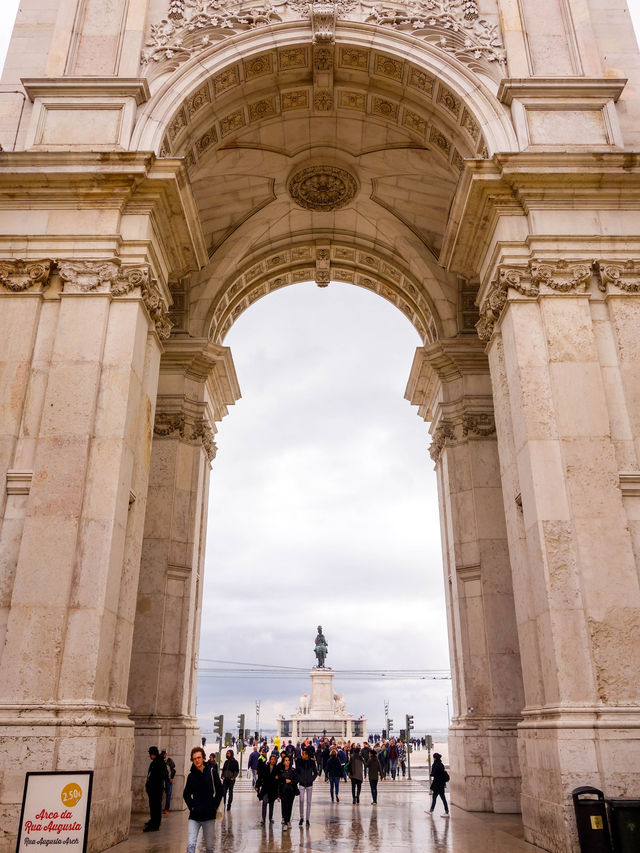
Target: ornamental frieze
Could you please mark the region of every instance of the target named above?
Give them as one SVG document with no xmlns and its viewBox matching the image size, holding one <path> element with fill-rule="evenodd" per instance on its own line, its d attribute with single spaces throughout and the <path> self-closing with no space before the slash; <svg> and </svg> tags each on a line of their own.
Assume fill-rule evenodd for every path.
<svg viewBox="0 0 640 853">
<path fill-rule="evenodd" d="M 210 463 L 216 457 L 217 449 L 213 431 L 205 418 L 187 419 L 184 412 L 156 412 L 153 431 L 155 436 L 162 438 L 176 438 L 194 444 L 201 444 Z"/>
<path fill-rule="evenodd" d="M 429 449 L 430 456 L 435 463 L 439 462 L 445 448 L 456 444 L 472 440 L 491 438 L 496 435 L 496 426 L 493 412 L 467 412 L 455 416 L 441 419 L 434 431 Z"/>
<path fill-rule="evenodd" d="M 112 284 L 117 280 L 119 269 L 119 263 L 115 260 L 57 260 L 58 271 L 63 283 L 64 293 L 82 293 L 109 292 Z"/>
<path fill-rule="evenodd" d="M 226 0 L 170 0 L 167 16 L 159 22 L 151 25 L 141 59 L 143 66 L 162 66 L 162 70 L 172 69 L 223 39 L 241 32 L 289 20 L 309 19 L 312 25 L 314 43 L 333 42 L 336 19 L 363 22 L 405 32 L 475 67 L 480 64 L 497 67 L 497 76 L 502 76 L 507 58 L 498 26 L 481 17 L 476 0 L 415 0 L 411 2 L 380 3 L 373 0 L 335 0 L 327 2 L 311 2 L 307 0 Z"/>
<path fill-rule="evenodd" d="M 598 260 L 595 265 L 598 278 L 598 287 L 603 293 L 610 292 L 612 288 L 627 293 L 640 293 L 640 260 L 614 261 Z"/>
<path fill-rule="evenodd" d="M 526 267 L 499 267 L 497 278 L 493 281 L 480 309 L 480 320 L 475 324 L 479 339 L 486 341 L 490 340 L 495 326 L 507 302 L 510 288 L 525 297 L 536 297 L 540 294 L 559 293 L 586 293 L 589 289 L 593 275 L 593 261 L 543 260 L 533 259 L 528 262 Z"/>
<path fill-rule="evenodd" d="M 538 288 L 545 287 L 557 292 L 586 292 L 589 287 L 592 275 L 592 262 L 569 262 L 565 260 L 560 260 L 556 262 L 541 262 L 535 259 L 529 263 L 532 281 Z"/>
<path fill-rule="evenodd" d="M 50 259 L 35 260 L 31 261 L 19 259 L 0 260 L 0 284 L 8 290 L 15 293 L 24 292 L 38 287 L 43 290 L 47 285 L 52 263 Z"/>
</svg>

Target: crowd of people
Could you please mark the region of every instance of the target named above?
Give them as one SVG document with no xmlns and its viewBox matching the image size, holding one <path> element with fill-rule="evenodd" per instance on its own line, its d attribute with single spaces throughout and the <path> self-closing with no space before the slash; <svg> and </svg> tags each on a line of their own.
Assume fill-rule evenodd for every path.
<svg viewBox="0 0 640 853">
<path fill-rule="evenodd" d="M 378 804 L 378 781 L 388 778 L 393 781 L 406 775 L 407 748 L 402 739 L 360 744 L 325 737 L 306 740 L 296 745 L 276 739 L 271 751 L 267 742 L 255 742 L 248 759 L 248 770 L 260 805 L 261 825 L 273 824 L 275 803 L 280 803 L 283 832 L 291 829 L 295 798 L 299 798 L 299 827 L 310 826 L 313 785 L 319 778 L 328 783 L 331 803 L 340 803 L 340 785 L 350 782 L 352 803 L 359 806 L 363 783 L 368 780 L 372 807 Z M 189 811 L 187 853 L 194 853 L 201 829 L 207 853 L 213 853 L 214 822 L 221 803 L 228 812 L 232 809 L 234 784 L 241 770 L 233 749 L 228 749 L 221 770 L 213 752 L 208 759 L 203 746 L 191 749 L 191 766 L 183 792 L 183 799 Z M 159 830 L 162 813 L 162 791 L 166 794 L 164 813 L 170 806 L 175 764 L 164 752 L 152 746 L 149 750 L 150 764 L 146 786 L 149 800 L 150 818 L 143 831 Z M 439 796 L 445 809 L 443 817 L 450 816 L 445 790 L 449 777 L 440 756 L 436 751 L 431 769 L 432 802 L 428 813 L 433 813 Z"/>
</svg>

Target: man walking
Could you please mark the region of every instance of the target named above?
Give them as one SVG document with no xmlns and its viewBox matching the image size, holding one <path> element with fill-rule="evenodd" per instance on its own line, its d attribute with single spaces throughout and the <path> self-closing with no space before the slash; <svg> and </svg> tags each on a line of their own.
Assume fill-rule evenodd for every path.
<svg viewBox="0 0 640 853">
<path fill-rule="evenodd" d="M 162 749 L 161 755 L 166 765 L 168 774 L 168 778 L 165 784 L 165 801 L 164 814 L 168 814 L 170 809 L 173 784 L 176 772 L 175 763 L 167 754 L 166 749 Z"/>
<path fill-rule="evenodd" d="M 162 798 L 166 783 L 169 778 L 166 765 L 159 752 L 157 746 L 151 746 L 148 751 L 150 762 L 145 785 L 149 803 L 150 818 L 143 830 L 144 832 L 157 831 L 160 827 L 162 812 Z"/>
</svg>

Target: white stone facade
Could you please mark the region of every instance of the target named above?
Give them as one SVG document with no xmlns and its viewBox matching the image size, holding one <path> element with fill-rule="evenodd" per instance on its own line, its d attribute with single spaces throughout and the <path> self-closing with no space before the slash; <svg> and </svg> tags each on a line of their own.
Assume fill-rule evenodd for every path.
<svg viewBox="0 0 640 853">
<path fill-rule="evenodd" d="M 303 693 L 296 711 L 287 716 L 277 718 L 277 734 L 286 740 L 290 739 L 295 744 L 308 737 L 325 736 L 362 743 L 368 738 L 367 721 L 364 715 L 356 717 L 347 711 L 344 693 L 338 694 L 334 692 L 333 682 L 334 674 L 330 668 L 318 667 L 310 670 L 311 694 Z"/>
<path fill-rule="evenodd" d="M 90 850 L 101 850 L 127 835 L 132 796 L 139 805 L 149 740 L 171 750 L 181 777 L 196 732 L 195 687 L 208 478 L 217 424 L 240 394 L 225 336 L 238 314 L 274 289 L 304 280 L 350 282 L 387 298 L 412 321 L 422 339 L 406 392 L 430 427 L 439 486 L 455 709 L 451 732 L 452 798 L 468 810 L 522 811 L 527 839 L 554 853 L 577 851 L 570 791 L 591 783 L 610 796 L 640 796 L 640 401 L 640 58 L 624 0 L 422 0 L 384 4 L 354 0 L 312 4 L 300 0 L 213 4 L 192 0 L 22 0 L 0 87 L 0 668 L 0 851 L 13 849 L 25 769 L 95 769 Z"/>
</svg>

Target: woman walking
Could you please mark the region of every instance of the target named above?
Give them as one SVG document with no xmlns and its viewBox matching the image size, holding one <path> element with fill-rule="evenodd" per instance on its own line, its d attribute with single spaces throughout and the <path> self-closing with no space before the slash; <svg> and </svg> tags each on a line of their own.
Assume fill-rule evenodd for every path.
<svg viewBox="0 0 640 853">
<path fill-rule="evenodd" d="M 360 800 L 360 795 L 364 774 L 364 763 L 360 751 L 360 747 L 356 745 L 352 750 L 347 766 L 347 771 L 351 779 L 352 795 L 353 804 L 359 804 Z"/>
<path fill-rule="evenodd" d="M 440 796 L 444 805 L 445 813 L 442 817 L 449 816 L 449 810 L 447 801 L 445 795 L 445 787 L 450 778 L 441 760 L 441 754 L 434 752 L 434 759 L 431 770 L 431 774 L 432 780 L 431 784 L 432 798 L 430 813 L 434 813 L 437 797 Z"/>
<path fill-rule="evenodd" d="M 195 853 L 199 832 L 202 828 L 205 843 L 206 853 L 214 853 L 214 823 L 216 816 L 216 812 L 222 796 L 222 787 L 215 764 L 205 764 L 205 753 L 203 748 L 195 747 L 191 752 L 192 765 L 183 792 L 183 798 L 189 810 L 187 853 Z"/>
<path fill-rule="evenodd" d="M 258 769 L 257 790 L 257 795 L 262 804 L 262 814 L 261 825 L 265 824 L 267 809 L 267 804 L 269 808 L 269 823 L 273 824 L 273 818 L 274 804 L 279 795 L 278 780 L 278 773 L 276 757 L 272 754 L 267 762 L 260 762 Z"/>
<path fill-rule="evenodd" d="M 229 749 L 226 754 L 226 759 L 222 769 L 223 798 L 226 803 L 227 812 L 231 810 L 231 806 L 233 799 L 233 791 L 236 779 L 239 773 L 239 765 L 234 756 L 233 750 Z"/>
<path fill-rule="evenodd" d="M 299 826 L 303 825 L 305 803 L 306 801 L 306 826 L 310 827 L 310 814 L 313 784 L 318 775 L 317 764 L 309 755 L 308 748 L 303 747 L 300 758 L 296 761 L 296 770 L 298 779 L 300 794 L 300 813 Z"/>
<path fill-rule="evenodd" d="M 377 789 L 378 783 L 381 773 L 381 767 L 377 756 L 375 750 L 372 750 L 367 764 L 368 774 L 372 798 L 372 805 L 377 805 Z"/>
<path fill-rule="evenodd" d="M 330 752 L 326 767 L 326 772 L 329 778 L 330 786 L 331 801 L 334 802 L 334 795 L 336 803 L 339 803 L 339 787 L 340 779 L 344 777 L 343 767 L 337 755 L 337 751 L 334 747 Z"/>
<path fill-rule="evenodd" d="M 279 796 L 281 803 L 282 819 L 283 829 L 287 830 L 291 828 L 291 815 L 295 798 L 299 794 L 298 783 L 298 777 L 296 771 L 291 765 L 291 760 L 289 756 L 285 754 L 282 762 L 279 766 L 277 772 L 278 776 Z"/>
</svg>

